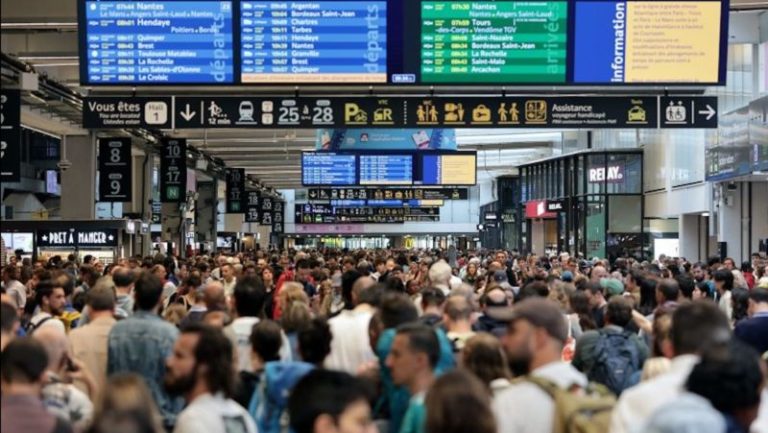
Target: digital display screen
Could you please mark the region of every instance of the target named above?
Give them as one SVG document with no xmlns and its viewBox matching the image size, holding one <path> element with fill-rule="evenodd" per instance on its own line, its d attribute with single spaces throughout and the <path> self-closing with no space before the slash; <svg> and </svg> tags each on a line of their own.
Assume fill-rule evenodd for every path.
<svg viewBox="0 0 768 433">
<path fill-rule="evenodd" d="M 564 1 L 541 2 L 497 1 L 422 1 L 421 6 L 422 25 L 421 30 L 421 81 L 427 83 L 540 83 L 545 82 L 562 83 L 566 81 L 567 16 L 568 4 Z"/>
<path fill-rule="evenodd" d="M 421 183 L 424 185 L 474 185 L 476 182 L 476 154 L 472 153 L 465 153 L 461 154 L 446 154 L 424 155 L 421 161 Z"/>
<path fill-rule="evenodd" d="M 84 82 L 96 84 L 210 84 L 234 82 L 233 35 L 233 14 L 232 1 L 206 1 L 184 0 L 133 1 L 108 0 L 84 2 L 84 21 L 79 28 L 85 40 L 81 48 L 81 76 Z"/>
<path fill-rule="evenodd" d="M 360 154 L 360 185 L 369 185 L 373 186 L 390 185 L 409 185 L 413 183 L 413 155 L 372 155 Z"/>
<path fill-rule="evenodd" d="M 479 0 L 222 0 L 78 0 L 81 80 L 83 85 L 240 85 L 471 85 L 671 85 L 680 84 L 719 85 L 725 84 L 729 0 L 553 0 L 549 1 Z"/>
<path fill-rule="evenodd" d="M 248 83 L 387 83 L 387 1 L 330 1 L 314 0 L 310 1 L 241 1 L 241 82 Z"/>
<path fill-rule="evenodd" d="M 302 185 L 354 185 L 357 179 L 356 160 L 356 156 L 352 154 L 318 153 L 311 152 L 306 152 L 302 154 Z"/>
<path fill-rule="evenodd" d="M 575 7 L 574 82 L 588 84 L 685 83 L 715 83 L 724 79 L 721 69 L 721 33 L 725 31 L 721 26 L 722 2 L 716 1 L 577 1 Z"/>
</svg>

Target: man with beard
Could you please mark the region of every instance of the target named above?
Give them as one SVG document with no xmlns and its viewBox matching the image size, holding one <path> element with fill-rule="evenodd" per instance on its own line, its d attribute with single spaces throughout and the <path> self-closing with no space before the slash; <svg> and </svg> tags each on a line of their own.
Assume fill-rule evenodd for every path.
<svg viewBox="0 0 768 433">
<path fill-rule="evenodd" d="M 563 315 L 557 305 L 551 301 L 539 298 L 529 298 L 517 304 L 514 308 L 494 312 L 497 319 L 507 321 L 508 325 L 507 332 L 502 341 L 513 371 L 544 379 L 564 389 L 583 388 L 587 386 L 587 378 L 569 364 L 561 360 L 562 349 L 568 336 L 567 326 Z M 495 395 L 493 408 L 499 428 L 498 433 L 521 432 L 552 432 L 553 426 L 555 404 L 550 395 L 537 385 L 531 382 L 522 381 L 512 385 Z"/>
<path fill-rule="evenodd" d="M 187 405 L 178 418 L 174 429 L 174 433 L 256 433 L 257 429 L 247 411 L 230 398 L 234 390 L 235 378 L 233 368 L 233 349 L 231 343 L 222 332 L 204 324 L 195 323 L 184 328 L 174 346 L 173 353 L 166 359 L 166 373 L 164 384 L 169 394 L 183 396 Z"/>
<path fill-rule="evenodd" d="M 30 334 L 36 330 L 44 326 L 49 326 L 59 328 L 64 334 L 65 330 L 64 323 L 56 317 L 63 313 L 66 303 L 66 297 L 64 288 L 56 284 L 51 280 L 41 282 L 37 285 L 35 299 L 36 311 L 26 328 L 27 333 Z"/>
</svg>

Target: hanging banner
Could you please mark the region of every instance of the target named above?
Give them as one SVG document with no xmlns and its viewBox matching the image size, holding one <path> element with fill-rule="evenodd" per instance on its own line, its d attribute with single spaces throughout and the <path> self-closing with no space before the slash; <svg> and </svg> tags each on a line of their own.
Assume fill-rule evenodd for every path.
<svg viewBox="0 0 768 433">
<path fill-rule="evenodd" d="M 259 191 L 248 191 L 246 195 L 245 222 L 252 223 L 260 223 L 259 213 L 259 209 L 260 195 Z"/>
<path fill-rule="evenodd" d="M 131 139 L 126 137 L 120 137 L 116 138 L 103 138 L 99 139 L 99 153 L 98 157 L 99 165 L 99 201 L 106 202 L 128 202 L 132 200 L 132 169 L 131 146 Z"/>
<path fill-rule="evenodd" d="M 11 89 L 2 89 L 0 95 L 0 181 L 5 182 L 20 182 L 21 158 L 20 114 L 20 94 L 19 90 Z"/>
<path fill-rule="evenodd" d="M 282 234 L 284 231 L 284 202 L 277 200 L 273 202 L 272 225 L 271 229 L 273 234 Z"/>
<path fill-rule="evenodd" d="M 435 129 L 317 129 L 316 150 L 354 150 L 358 151 L 373 150 L 457 150 L 455 129 Z"/>
<path fill-rule="evenodd" d="M 163 149 L 161 153 L 161 169 L 160 173 L 161 203 L 178 203 L 186 201 L 187 169 L 187 165 L 186 152 L 187 144 L 185 139 L 164 139 L 163 144 Z"/>
<path fill-rule="evenodd" d="M 259 224 L 267 226 L 271 226 L 273 219 L 273 211 L 274 197 L 261 197 L 260 209 L 259 216 Z"/>
<path fill-rule="evenodd" d="M 236 168 L 234 169 L 228 169 L 226 175 L 226 213 L 244 213 L 243 199 L 245 195 L 245 170 L 242 168 Z"/>
</svg>

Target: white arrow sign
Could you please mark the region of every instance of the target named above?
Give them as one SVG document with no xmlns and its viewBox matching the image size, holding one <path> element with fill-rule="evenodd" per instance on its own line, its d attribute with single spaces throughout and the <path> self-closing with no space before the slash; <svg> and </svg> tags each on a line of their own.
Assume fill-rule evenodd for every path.
<svg viewBox="0 0 768 433">
<path fill-rule="evenodd" d="M 708 104 L 706 104 L 706 106 L 707 110 L 699 110 L 698 114 L 707 115 L 706 120 L 710 120 L 716 113 L 716 111 Z"/>
<path fill-rule="evenodd" d="M 185 109 L 185 111 L 180 112 L 180 114 L 186 121 L 190 121 L 191 119 L 195 117 L 196 113 L 195 111 L 191 111 L 191 109 L 190 104 L 186 104 Z"/>
</svg>

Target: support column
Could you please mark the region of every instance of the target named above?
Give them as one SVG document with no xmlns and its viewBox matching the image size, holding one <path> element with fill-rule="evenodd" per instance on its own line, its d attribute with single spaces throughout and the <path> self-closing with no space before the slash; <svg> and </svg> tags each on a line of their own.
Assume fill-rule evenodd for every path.
<svg viewBox="0 0 768 433">
<path fill-rule="evenodd" d="M 200 242 L 212 242 L 215 248 L 217 233 L 217 191 L 215 182 L 198 182 L 197 189 L 198 196 L 195 205 L 195 212 L 197 240 Z"/>
<path fill-rule="evenodd" d="M 741 194 L 742 183 L 735 183 L 735 189 L 728 189 L 726 182 L 722 186 L 722 192 L 719 209 L 718 222 L 718 242 L 726 242 L 727 246 L 727 256 L 732 257 L 735 261 L 740 263 L 742 259 L 741 253 L 742 245 L 742 220 L 741 209 L 742 205 Z"/>
<path fill-rule="evenodd" d="M 182 242 L 181 230 L 183 229 L 182 224 L 182 217 L 180 214 L 180 205 L 176 203 L 162 203 L 161 214 L 162 240 L 165 242 L 173 242 L 175 245 L 175 251 L 168 251 L 166 254 L 174 253 L 179 254 L 183 253 L 184 246 Z"/>
<path fill-rule="evenodd" d="M 132 201 L 123 204 L 124 214 L 134 214 L 140 219 L 145 222 L 151 222 L 152 208 L 151 210 L 152 192 L 152 173 L 154 162 L 152 155 L 147 155 L 142 152 L 132 155 Z M 134 254 L 140 254 L 145 257 L 150 254 L 151 246 L 151 236 L 149 232 L 143 235 L 137 232 L 134 238 L 134 243 L 133 248 Z"/>
<path fill-rule="evenodd" d="M 63 220 L 95 220 L 96 186 L 97 158 L 96 153 L 95 136 L 91 134 L 84 136 L 64 136 L 62 144 L 62 159 L 69 160 L 72 165 L 67 169 L 61 171 L 61 216 Z"/>
<path fill-rule="evenodd" d="M 682 214 L 678 220 L 679 224 L 679 252 L 681 256 L 687 258 L 690 262 L 695 262 L 701 259 L 699 252 L 699 244 L 700 240 L 699 235 L 699 215 L 691 214 Z"/>
</svg>

